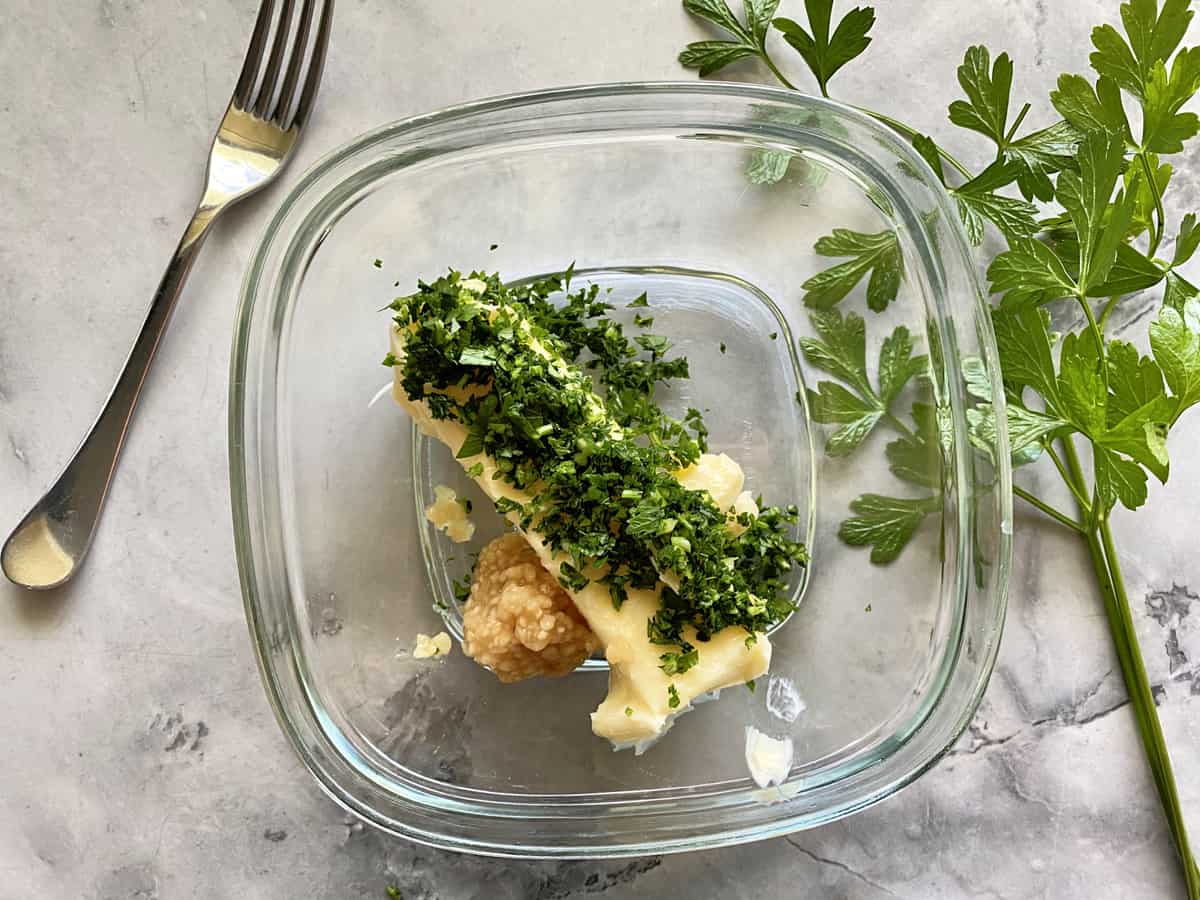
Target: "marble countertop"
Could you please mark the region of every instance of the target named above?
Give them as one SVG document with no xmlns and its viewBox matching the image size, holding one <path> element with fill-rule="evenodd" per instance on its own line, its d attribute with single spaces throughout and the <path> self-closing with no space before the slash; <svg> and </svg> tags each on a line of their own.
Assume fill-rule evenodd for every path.
<svg viewBox="0 0 1200 900">
<path fill-rule="evenodd" d="M 394 882 L 406 898 L 753 897 L 1058 899 L 1182 897 L 1182 883 L 1134 727 L 1085 554 L 1077 542 L 1020 511 L 1008 625 L 996 672 L 975 723 L 953 754 L 902 794 L 851 819 L 784 839 L 701 854 L 608 863 L 521 863 L 452 857 L 365 831 L 322 795 L 287 746 L 265 701 L 244 623 L 229 522 L 225 432 L 228 355 L 239 282 L 253 244 L 283 191 L 318 154 L 379 123 L 485 95 L 570 83 L 691 77 L 674 64 L 675 53 L 702 32 L 674 0 L 447 4 L 423 0 L 340 0 L 320 103 L 284 183 L 219 223 L 193 273 L 147 390 L 89 564 L 73 586 L 43 597 L 0 586 L 0 898 L 381 898 Z M 101 404 L 191 207 L 212 131 L 232 87 L 254 14 L 254 0 L 56 3 L 0 0 L 0 375 L 0 528 L 8 529 L 55 475 Z M 966 5 L 956 0 L 891 0 L 880 4 L 876 47 L 838 78 L 840 94 L 942 133 L 961 50 L 974 41 L 1016 52 L 1016 95 L 1037 97 L 1036 118 L 1057 73 L 1084 69 L 1091 25 L 1116 18 L 1117 0 L 1000 0 Z M 1195 549 L 1200 460 L 1178 451 L 1169 493 L 1152 485 L 1149 510 L 1117 517 L 1130 595 L 1193 832 L 1200 827 L 1200 566 Z M 1200 161 L 1193 150 L 1174 196 L 1183 209 L 1200 200 Z M 1175 448 L 1200 438 L 1200 417 L 1172 437 Z"/>
</svg>

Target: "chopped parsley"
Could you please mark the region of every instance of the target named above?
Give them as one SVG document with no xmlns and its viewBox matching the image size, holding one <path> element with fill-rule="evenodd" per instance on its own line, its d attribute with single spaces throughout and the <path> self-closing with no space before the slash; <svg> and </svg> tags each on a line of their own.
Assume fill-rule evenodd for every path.
<svg viewBox="0 0 1200 900">
<path fill-rule="evenodd" d="M 626 706 L 624 712 L 627 717 L 632 717 L 634 713 L 633 707 Z"/>
<path fill-rule="evenodd" d="M 727 347 L 726 343 L 722 341 L 719 346 L 720 353 L 725 354 L 727 351 Z"/>
<path fill-rule="evenodd" d="M 498 512 L 539 533 L 559 560 L 559 582 L 574 592 L 596 579 L 606 586 L 618 610 L 631 588 L 654 589 L 663 573 L 673 573 L 678 587 L 662 586 L 660 607 L 646 624 L 650 641 L 672 648 L 661 655 L 661 667 L 667 675 L 684 673 L 698 662 L 701 645 L 727 626 L 745 628 L 748 644 L 794 608 L 784 594 L 788 572 L 808 562 L 805 548 L 789 536 L 799 516 L 796 507 L 764 507 L 758 515 L 739 515 L 742 534 L 731 534 L 727 517 L 706 492 L 686 490 L 672 472 L 695 462 L 707 448 L 707 431 L 700 410 L 689 409 L 681 420 L 666 415 L 652 398 L 658 383 L 689 376 L 686 358 L 669 356 L 672 344 L 665 336 L 642 333 L 629 340 L 595 285 L 569 291 L 571 271 L 520 285 L 505 285 L 497 274 L 471 273 L 469 284 L 454 270 L 390 304 L 397 324 L 406 334 L 403 359 L 390 358 L 409 400 L 425 402 L 434 418 L 459 421 L 468 434 L 456 453 L 460 459 L 483 454 L 496 463 L 494 477 L 532 495 L 525 505 L 503 497 L 494 503 Z M 650 305 L 644 294 L 627 305 L 636 308 Z M 483 465 L 478 460 L 467 470 L 479 477 Z"/>
<path fill-rule="evenodd" d="M 674 709 L 680 706 L 681 701 L 676 688 L 673 683 L 668 686 L 668 704 L 669 708 Z"/>
<path fill-rule="evenodd" d="M 378 269 L 383 267 L 383 263 L 382 259 L 376 258 L 373 262 L 374 267 Z"/>
</svg>

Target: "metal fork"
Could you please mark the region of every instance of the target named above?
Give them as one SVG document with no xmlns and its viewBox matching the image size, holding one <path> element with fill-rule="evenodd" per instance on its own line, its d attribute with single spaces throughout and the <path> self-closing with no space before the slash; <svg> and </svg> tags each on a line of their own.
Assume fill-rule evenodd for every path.
<svg viewBox="0 0 1200 900">
<path fill-rule="evenodd" d="M 135 406 L 176 302 L 195 259 L 215 218 L 226 208 L 270 183 L 285 165 L 312 110 L 320 79 L 331 25 L 333 0 L 303 0 L 295 27 L 296 0 L 283 0 L 277 17 L 275 0 L 263 0 L 237 86 L 212 143 L 203 195 L 158 286 L 141 331 L 98 418 L 55 483 L 22 520 L 0 549 L 0 566 L 12 583 L 32 589 L 49 589 L 65 583 L 78 571 L 90 546 Z"/>
</svg>

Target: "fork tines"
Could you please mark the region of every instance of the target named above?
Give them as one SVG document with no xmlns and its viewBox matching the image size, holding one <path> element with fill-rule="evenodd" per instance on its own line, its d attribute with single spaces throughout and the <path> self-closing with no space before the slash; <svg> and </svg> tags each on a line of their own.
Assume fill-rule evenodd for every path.
<svg viewBox="0 0 1200 900">
<path fill-rule="evenodd" d="M 321 76 L 332 18 L 333 0 L 302 0 L 298 22 L 295 15 L 297 0 L 263 0 L 260 9 L 242 70 L 233 97 L 233 105 L 257 117 L 274 123 L 284 130 L 302 126 L 311 111 Z"/>
</svg>

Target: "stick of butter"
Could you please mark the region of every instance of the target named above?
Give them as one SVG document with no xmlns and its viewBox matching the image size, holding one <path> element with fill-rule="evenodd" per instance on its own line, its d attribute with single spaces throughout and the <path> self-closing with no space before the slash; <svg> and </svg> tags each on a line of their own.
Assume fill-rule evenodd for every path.
<svg viewBox="0 0 1200 900">
<path fill-rule="evenodd" d="M 674 717 L 690 709 L 693 704 L 728 686 L 739 685 L 763 675 L 769 667 L 772 646 L 764 633 L 748 646 L 746 630 L 732 626 L 713 635 L 708 642 L 698 642 L 693 629 L 685 629 L 685 637 L 701 649 L 699 662 L 684 673 L 668 676 L 659 667 L 664 648 L 649 641 L 646 622 L 658 611 L 661 583 L 653 590 L 631 588 L 619 611 L 614 607 L 606 585 L 593 581 L 579 591 L 567 591 L 603 645 L 610 668 L 608 696 L 591 715 L 593 731 L 620 748 L 628 746 L 642 749 L 666 731 Z M 705 458 L 680 474 L 681 483 L 692 489 L 707 489 L 711 483 L 715 500 L 733 502 L 741 493 L 741 470 L 728 456 Z M 453 452 L 457 452 L 467 437 L 467 428 L 455 420 L 435 419 L 424 401 L 410 401 L 401 382 L 401 365 L 396 365 L 394 371 L 393 396 L 425 434 L 445 444 Z M 493 477 L 497 468 L 490 456 L 479 454 L 458 460 L 467 471 L 478 462 L 482 470 L 473 479 L 492 501 L 505 497 L 523 505 L 533 498 L 502 479 Z M 561 563 L 534 529 L 521 532 L 549 572 L 557 577 Z M 404 333 L 393 325 L 390 346 L 397 361 L 404 357 Z M 673 684 L 680 702 L 672 709 L 668 689 Z M 512 511 L 507 517 L 516 526 L 520 515 Z M 707 481 L 705 471 L 715 473 Z"/>
</svg>

